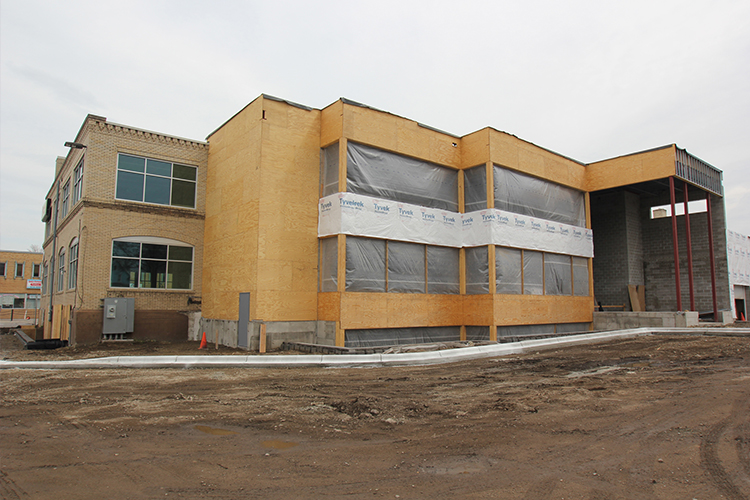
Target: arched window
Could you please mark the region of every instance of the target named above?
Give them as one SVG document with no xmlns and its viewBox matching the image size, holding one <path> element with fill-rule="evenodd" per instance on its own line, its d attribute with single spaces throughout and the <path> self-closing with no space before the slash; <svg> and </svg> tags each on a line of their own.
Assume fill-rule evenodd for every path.
<svg viewBox="0 0 750 500">
<path fill-rule="evenodd" d="M 61 248 L 59 254 L 58 263 L 59 267 L 59 271 L 57 285 L 57 291 L 64 291 L 65 263 L 66 263 L 65 258 L 65 248 Z"/>
<path fill-rule="evenodd" d="M 71 243 L 69 249 L 68 281 L 68 289 L 75 289 L 77 284 L 77 272 L 78 250 L 78 240 L 76 237 Z"/>
<path fill-rule="evenodd" d="M 192 281 L 194 250 L 192 246 L 178 241 L 163 238 L 151 237 L 127 237 L 113 240 L 112 244 L 111 287 L 116 288 L 180 289 L 187 290 L 192 289 Z"/>
</svg>

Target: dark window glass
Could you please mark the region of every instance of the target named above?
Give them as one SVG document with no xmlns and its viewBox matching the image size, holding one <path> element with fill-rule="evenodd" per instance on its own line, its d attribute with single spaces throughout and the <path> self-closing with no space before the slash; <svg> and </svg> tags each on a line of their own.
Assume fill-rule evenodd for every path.
<svg viewBox="0 0 750 500">
<path fill-rule="evenodd" d="M 138 260 L 114 258 L 112 260 L 111 287 L 128 287 L 132 288 L 138 286 L 138 280 L 139 262 Z"/>
<path fill-rule="evenodd" d="M 192 247 L 169 246 L 169 260 L 173 260 L 192 261 Z"/>
<path fill-rule="evenodd" d="M 169 262 L 169 270 L 168 275 L 167 288 L 172 289 L 191 289 L 192 263 L 186 262 Z"/>
<path fill-rule="evenodd" d="M 143 243 L 142 256 L 145 259 L 157 259 L 166 260 L 167 256 L 167 245 L 161 245 L 151 244 Z"/>
<path fill-rule="evenodd" d="M 194 182 L 190 182 L 178 180 L 172 180 L 172 192 L 171 205 L 193 208 L 195 205 L 195 195 L 196 185 Z"/>
<path fill-rule="evenodd" d="M 165 205 L 169 205 L 170 195 L 170 184 L 171 182 L 169 178 L 158 177 L 147 175 L 146 178 L 146 183 L 144 201 L 149 203 L 153 203 Z"/>
<path fill-rule="evenodd" d="M 197 170 L 195 167 L 183 165 L 174 164 L 172 174 L 174 178 L 178 178 L 183 179 L 195 181 L 197 176 L 196 175 Z"/>
<path fill-rule="evenodd" d="M 147 159 L 146 173 L 168 177 L 172 176 L 171 175 L 171 163 L 166 162 L 152 159 Z"/>
<path fill-rule="evenodd" d="M 124 257 L 132 257 L 136 258 L 140 256 L 140 243 L 136 243 L 119 241 L 113 241 L 113 256 Z"/>
<path fill-rule="evenodd" d="M 121 154 L 119 157 L 118 168 L 122 170 L 127 170 L 137 172 L 144 172 L 145 168 L 145 159 Z"/>
<path fill-rule="evenodd" d="M 166 280 L 166 261 L 148 260 L 145 259 L 141 261 L 140 278 L 140 288 L 165 288 Z"/>
<path fill-rule="evenodd" d="M 143 175 L 119 170 L 117 178 L 117 187 L 116 198 L 137 201 L 143 201 Z"/>
</svg>

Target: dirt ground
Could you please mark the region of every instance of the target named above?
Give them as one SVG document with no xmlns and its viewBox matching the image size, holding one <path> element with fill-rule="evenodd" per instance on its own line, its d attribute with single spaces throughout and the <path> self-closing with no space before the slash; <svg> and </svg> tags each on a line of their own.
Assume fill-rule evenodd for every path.
<svg viewBox="0 0 750 500">
<path fill-rule="evenodd" d="M 750 499 L 750 337 L 646 336 L 637 339 L 563 348 L 536 353 L 433 366 L 395 368 L 0 370 L 0 496 L 5 499 L 299 498 L 482 499 Z M 14 336 L 1 335 L 0 357 L 8 359 L 51 359 L 130 354 L 198 354 L 197 343 L 170 345 L 149 343 L 51 351 L 21 351 Z M 218 354 L 234 352 L 224 347 Z"/>
</svg>

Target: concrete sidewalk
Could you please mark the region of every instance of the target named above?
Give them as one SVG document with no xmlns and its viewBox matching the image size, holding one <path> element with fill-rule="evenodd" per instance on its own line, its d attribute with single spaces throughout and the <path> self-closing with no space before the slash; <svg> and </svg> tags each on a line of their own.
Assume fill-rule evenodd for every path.
<svg viewBox="0 0 750 500">
<path fill-rule="evenodd" d="M 369 367 L 427 365 L 517 354 L 573 345 L 603 342 L 653 334 L 678 335 L 746 336 L 750 339 L 750 328 L 639 328 L 635 329 L 574 335 L 562 337 L 434 351 L 410 353 L 353 355 L 287 355 L 173 356 L 126 356 L 60 361 L 10 361 L 0 360 L 0 369 L 80 369 L 103 368 L 270 368 L 293 367 Z"/>
</svg>

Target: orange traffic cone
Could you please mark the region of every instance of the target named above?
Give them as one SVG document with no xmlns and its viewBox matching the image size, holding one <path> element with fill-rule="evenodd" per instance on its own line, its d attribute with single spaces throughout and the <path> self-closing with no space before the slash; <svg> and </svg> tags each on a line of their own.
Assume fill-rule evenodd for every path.
<svg viewBox="0 0 750 500">
<path fill-rule="evenodd" d="M 206 349 L 207 347 L 206 333 L 204 331 L 203 334 L 201 342 L 199 349 Z"/>
<path fill-rule="evenodd" d="M 745 322 L 746 320 L 743 312 L 740 313 L 741 319 L 741 321 Z"/>
</svg>

